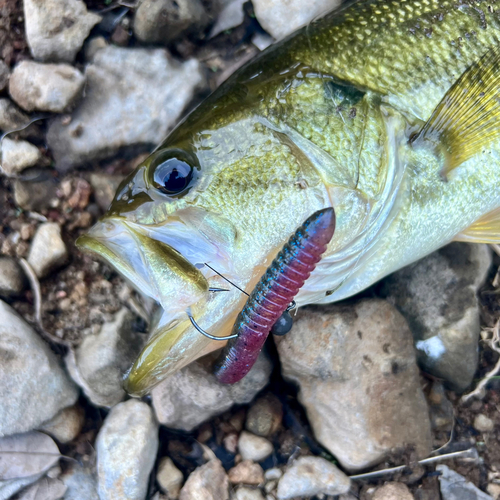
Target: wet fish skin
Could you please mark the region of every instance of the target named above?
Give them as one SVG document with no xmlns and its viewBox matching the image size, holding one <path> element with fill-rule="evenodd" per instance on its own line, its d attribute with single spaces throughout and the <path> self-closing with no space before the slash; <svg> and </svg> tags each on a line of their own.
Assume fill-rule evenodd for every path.
<svg viewBox="0 0 500 500">
<path fill-rule="evenodd" d="M 164 313 L 143 353 L 130 371 L 125 385 L 131 393 L 142 394 L 169 374 L 202 355 L 222 346 L 198 334 L 186 320 L 186 303 L 201 326 L 212 334 L 228 335 L 245 298 L 237 290 L 184 300 L 181 308 L 174 298 L 178 285 L 158 278 L 170 263 L 147 258 L 134 233 L 172 246 L 203 275 L 211 287 L 226 284 L 205 266 L 205 261 L 249 292 L 288 237 L 312 212 L 334 205 L 337 217 L 337 232 L 326 254 L 296 299 L 298 304 L 329 302 L 351 296 L 391 272 L 409 264 L 452 240 L 484 215 L 500 207 L 500 143 L 496 135 L 474 155 L 443 179 L 446 154 L 437 135 L 434 142 L 412 142 L 452 86 L 469 67 L 499 45 L 500 23 L 496 2 L 470 1 L 375 1 L 362 1 L 328 15 L 265 51 L 255 60 L 235 74 L 181 123 L 158 149 L 121 185 L 106 217 L 92 229 L 81 246 L 106 258 L 144 293 L 159 301 Z M 193 179 L 187 191 L 168 197 L 151 182 L 156 157 L 168 150 L 181 150 L 194 159 Z"/>
</svg>

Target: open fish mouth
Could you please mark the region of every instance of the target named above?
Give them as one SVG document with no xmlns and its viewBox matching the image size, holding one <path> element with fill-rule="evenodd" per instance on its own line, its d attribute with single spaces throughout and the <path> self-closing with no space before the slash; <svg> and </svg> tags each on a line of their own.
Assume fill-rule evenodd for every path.
<svg viewBox="0 0 500 500">
<path fill-rule="evenodd" d="M 221 249 L 215 242 L 189 231 L 179 222 L 151 226 L 134 223 L 123 218 L 110 216 L 97 223 L 89 232 L 78 239 L 77 246 L 100 257 L 113 267 L 142 294 L 155 300 L 162 308 L 157 323 L 153 326 L 149 340 L 125 378 L 125 388 L 131 395 L 142 396 L 167 376 L 198 358 L 221 347 L 224 343 L 206 338 L 193 327 L 187 315 L 189 310 L 203 328 L 218 336 L 224 336 L 230 331 L 237 315 L 245 300 L 245 296 L 225 282 L 204 263 L 209 261 L 215 269 L 231 274 L 231 263 L 226 251 Z M 231 289 L 222 293 L 211 293 L 209 287 Z"/>
</svg>

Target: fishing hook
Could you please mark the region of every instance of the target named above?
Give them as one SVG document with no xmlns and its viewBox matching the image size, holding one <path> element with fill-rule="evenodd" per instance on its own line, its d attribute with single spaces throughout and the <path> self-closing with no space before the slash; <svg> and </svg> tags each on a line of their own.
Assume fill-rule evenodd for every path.
<svg viewBox="0 0 500 500">
<path fill-rule="evenodd" d="M 210 339 L 219 341 L 223 341 L 231 339 L 238 337 L 238 334 L 234 334 L 222 337 L 219 337 L 212 335 L 205 331 L 197 324 L 189 310 L 186 312 L 192 324 L 197 331 L 205 336 Z"/>
</svg>

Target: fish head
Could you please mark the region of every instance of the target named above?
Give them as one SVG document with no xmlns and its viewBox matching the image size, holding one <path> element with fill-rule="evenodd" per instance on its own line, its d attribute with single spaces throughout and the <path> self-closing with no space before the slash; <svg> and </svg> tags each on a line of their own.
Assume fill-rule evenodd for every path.
<svg viewBox="0 0 500 500">
<path fill-rule="evenodd" d="M 127 376 L 124 387 L 133 395 L 144 394 L 164 378 L 197 358 L 222 347 L 225 342 L 210 340 L 197 332 L 188 318 L 189 313 L 203 329 L 213 335 L 226 337 L 230 332 L 247 298 L 237 287 L 250 292 L 289 237 L 310 214 L 331 204 L 328 192 L 318 173 L 291 140 L 267 120 L 255 97 L 263 87 L 239 83 L 214 94 L 194 111 L 167 139 L 122 182 L 107 213 L 89 232 L 78 240 L 78 246 L 105 259 L 143 294 L 154 299 L 162 309 L 147 344 Z M 210 288 L 225 288 L 225 292 L 211 292 Z"/>
</svg>

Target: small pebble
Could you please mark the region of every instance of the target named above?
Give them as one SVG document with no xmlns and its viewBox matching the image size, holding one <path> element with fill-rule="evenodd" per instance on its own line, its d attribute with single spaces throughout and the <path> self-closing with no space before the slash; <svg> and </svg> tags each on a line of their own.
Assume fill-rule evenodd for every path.
<svg viewBox="0 0 500 500">
<path fill-rule="evenodd" d="M 487 492 L 492 496 L 494 500 L 500 500 L 500 484 L 493 483 L 489 483 L 487 487 Z"/>
<path fill-rule="evenodd" d="M 49 208 L 52 204 L 55 198 L 55 184 L 52 179 L 48 178 L 42 180 L 38 179 L 33 181 L 24 181 L 17 179 L 14 183 L 14 199 L 17 206 L 25 210 L 41 210 Z"/>
<path fill-rule="evenodd" d="M 236 490 L 236 492 L 232 495 L 231 500 L 265 500 L 263 495 L 259 489 L 253 489 L 246 487 L 241 487 Z"/>
<path fill-rule="evenodd" d="M 294 462 L 285 472 L 278 484 L 278 491 L 277 495 L 278 499 L 283 500 L 303 496 L 313 496 L 322 493 L 330 495 L 338 495 L 347 492 L 350 488 L 350 479 L 334 465 L 321 457 L 301 457 Z"/>
<path fill-rule="evenodd" d="M 272 394 L 268 394 L 256 400 L 249 410 L 247 415 L 246 424 L 246 429 L 256 435 L 266 437 L 270 436 L 279 429 L 282 420 L 283 412 L 282 404 L 277 397 Z"/>
<path fill-rule="evenodd" d="M 193 471 L 188 478 L 179 495 L 179 500 L 229 500 L 229 488 L 228 477 L 219 459 L 213 459 Z"/>
<path fill-rule="evenodd" d="M 238 442 L 238 448 L 243 460 L 248 460 L 258 462 L 263 460 L 272 454 L 273 450 L 273 446 L 271 442 L 263 437 L 257 436 L 249 432 L 243 431 L 240 435 Z"/>
<path fill-rule="evenodd" d="M 68 256 L 66 247 L 61 237 L 61 229 L 57 223 L 42 223 L 39 227 L 33 239 L 28 257 L 28 261 L 35 273 L 40 278 L 45 277 L 49 272 L 65 263 Z"/>
<path fill-rule="evenodd" d="M 66 64 L 43 64 L 31 61 L 22 61 L 13 70 L 9 83 L 9 91 L 11 96 L 18 105 L 29 112 L 37 110 L 61 113 L 70 107 L 83 90 L 85 78 L 76 68 Z"/>
<path fill-rule="evenodd" d="M 475 429 L 481 432 L 490 432 L 494 430 L 494 421 L 485 415 L 483 414 L 479 414 L 474 418 L 474 422 L 473 425 Z"/>
<path fill-rule="evenodd" d="M 169 498 L 173 500 L 177 499 L 184 479 L 182 472 L 177 468 L 169 457 L 165 457 L 160 461 L 156 478 L 159 485 L 162 491 L 167 494 Z"/>
<path fill-rule="evenodd" d="M 2 170 L 8 175 L 14 175 L 19 174 L 22 170 L 35 165 L 42 157 L 40 150 L 35 146 L 27 141 L 21 140 L 12 140 L 6 137 L 1 142 L 1 151 L 0 162 Z"/>
<path fill-rule="evenodd" d="M 266 470 L 264 475 L 266 480 L 276 480 L 281 478 L 283 474 L 282 470 L 278 468 L 272 468 L 267 470 Z"/>
<path fill-rule="evenodd" d="M 19 295 L 24 290 L 26 282 L 25 275 L 15 260 L 9 257 L 0 257 L 0 297 L 9 297 Z"/>
<path fill-rule="evenodd" d="M 0 130 L 8 131 L 20 128 L 27 124 L 29 122 L 29 118 L 27 114 L 20 110 L 10 99 L 6 98 L 0 98 Z"/>
<path fill-rule="evenodd" d="M 226 450 L 230 453 L 235 454 L 238 448 L 238 435 L 235 433 L 231 433 L 227 435 L 226 435 L 223 440 L 223 445 Z"/>
<path fill-rule="evenodd" d="M 264 474 L 261 466 L 246 459 L 228 471 L 229 481 L 233 484 L 241 484 L 258 485 L 264 483 Z"/>
<path fill-rule="evenodd" d="M 276 480 L 272 480 L 266 483 L 264 488 L 266 493 L 270 493 L 276 489 L 277 485 L 277 481 Z"/>
<path fill-rule="evenodd" d="M 388 483 L 376 489 L 372 500 L 414 500 L 414 497 L 406 485 L 402 483 L 392 482 L 394 483 Z"/>
<path fill-rule="evenodd" d="M 83 426 L 85 417 L 83 409 L 78 406 L 72 406 L 61 411 L 52 419 L 41 426 L 39 430 L 49 434 L 61 443 L 67 443 L 75 439 L 79 434 Z"/>
</svg>

